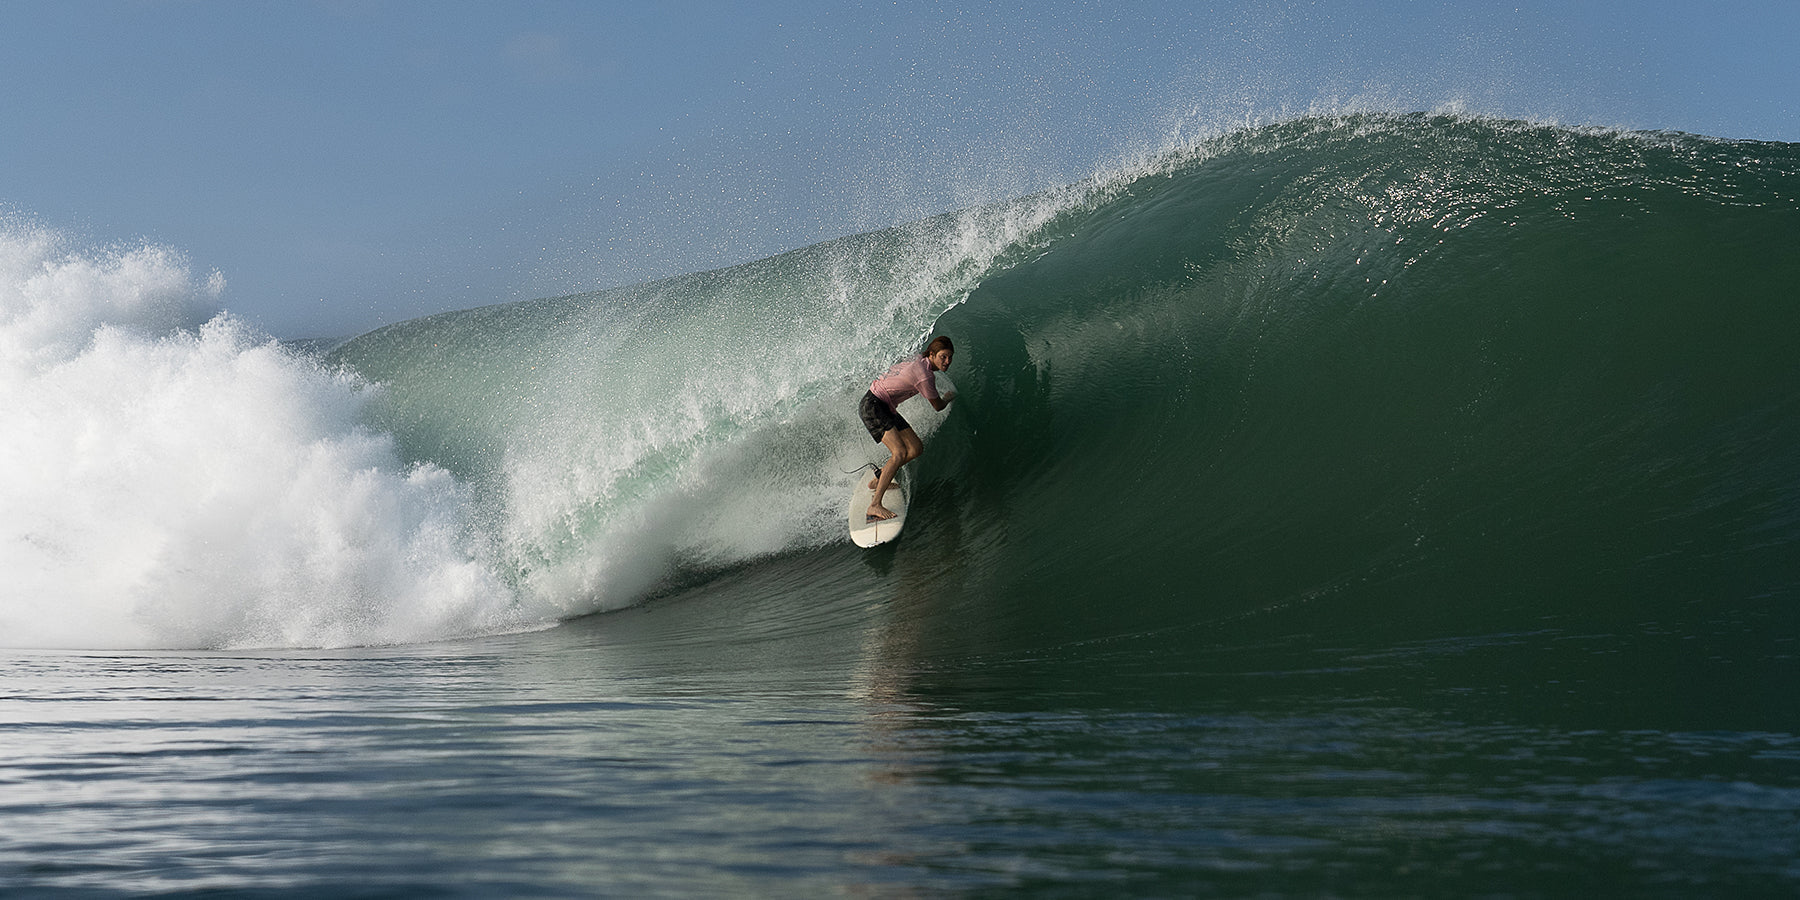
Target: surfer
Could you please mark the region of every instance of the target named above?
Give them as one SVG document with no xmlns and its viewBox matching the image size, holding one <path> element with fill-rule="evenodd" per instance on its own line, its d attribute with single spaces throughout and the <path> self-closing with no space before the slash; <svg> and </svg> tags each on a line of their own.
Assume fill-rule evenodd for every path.
<svg viewBox="0 0 1800 900">
<path fill-rule="evenodd" d="M 955 397 L 955 392 L 939 397 L 933 372 L 948 370 L 953 358 L 953 344 L 949 337 L 940 335 L 933 339 L 922 354 L 902 360 L 873 382 L 860 401 L 859 414 L 872 438 L 886 447 L 891 455 L 870 484 L 873 494 L 867 513 L 868 521 L 893 518 L 895 514 L 882 505 L 882 499 L 900 468 L 923 453 L 922 440 L 897 410 L 900 404 L 915 395 L 922 395 L 937 410 L 944 410 Z"/>
</svg>

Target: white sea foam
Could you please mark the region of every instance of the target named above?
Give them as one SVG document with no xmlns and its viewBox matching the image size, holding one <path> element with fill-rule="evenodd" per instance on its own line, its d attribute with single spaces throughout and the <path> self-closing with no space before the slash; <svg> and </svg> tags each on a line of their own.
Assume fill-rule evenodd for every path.
<svg viewBox="0 0 1800 900">
<path fill-rule="evenodd" d="M 196 278 L 180 255 L 158 247 L 78 249 L 54 231 L 14 222 L 0 224 L 0 573 L 0 645 L 16 647 L 152 647 L 319 646 L 403 642 L 535 626 L 491 568 L 468 515 L 464 489 L 442 468 L 402 465 L 390 437 L 360 424 L 374 388 L 283 348 L 217 308 L 225 282 L 217 273 Z"/>
</svg>

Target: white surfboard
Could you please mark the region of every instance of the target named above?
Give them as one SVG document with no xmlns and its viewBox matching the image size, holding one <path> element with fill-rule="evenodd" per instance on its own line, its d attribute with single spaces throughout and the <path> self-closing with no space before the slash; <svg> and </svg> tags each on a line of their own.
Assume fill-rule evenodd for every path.
<svg viewBox="0 0 1800 900">
<path fill-rule="evenodd" d="M 868 483 L 875 477 L 866 470 L 859 473 L 847 509 L 847 519 L 851 539 L 859 547 L 873 547 L 893 540 L 899 536 L 905 524 L 909 498 L 904 469 L 890 486 L 883 499 L 883 506 L 896 514 L 893 518 L 873 521 L 867 520 L 867 512 L 873 493 Z"/>
</svg>

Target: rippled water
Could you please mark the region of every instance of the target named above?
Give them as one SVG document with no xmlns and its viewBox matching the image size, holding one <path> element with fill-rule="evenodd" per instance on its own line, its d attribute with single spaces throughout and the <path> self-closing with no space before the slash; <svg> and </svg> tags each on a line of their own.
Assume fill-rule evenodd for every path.
<svg viewBox="0 0 1800 900">
<path fill-rule="evenodd" d="M 400 649 L 294 653 L 11 653 L 3 662 L 0 879 L 16 888 L 412 895 L 569 893 L 778 895 L 1031 889 L 1054 894 L 1513 894 L 1782 892 L 1800 885 L 1800 739 L 1787 732 L 1678 727 L 1685 718 L 1727 723 L 1730 709 L 1601 712 L 1604 685 L 1562 687 L 1546 676 L 1599 640 L 1559 629 L 1458 641 L 1392 641 L 1364 632 L 1334 650 L 1265 629 L 1147 634 L 1084 645 L 976 654 L 920 636 L 894 598 L 835 599 L 781 618 L 773 566 L 696 593 L 534 634 Z"/>
</svg>

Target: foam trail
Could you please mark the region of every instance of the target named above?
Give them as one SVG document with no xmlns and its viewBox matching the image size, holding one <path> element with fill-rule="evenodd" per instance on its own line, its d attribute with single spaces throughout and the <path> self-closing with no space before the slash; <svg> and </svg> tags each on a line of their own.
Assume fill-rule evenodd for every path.
<svg viewBox="0 0 1800 900">
<path fill-rule="evenodd" d="M 401 642 L 533 626 L 485 561 L 459 484 L 442 468 L 401 464 L 390 437 L 359 424 L 374 388 L 290 352 L 218 309 L 223 277 L 196 278 L 178 254 L 152 246 L 96 251 L 70 248 L 67 238 L 44 228 L 7 222 L 0 230 L 0 351 L 0 553 L 0 641 L 15 647 L 165 647 L 310 646 Z"/>
</svg>

